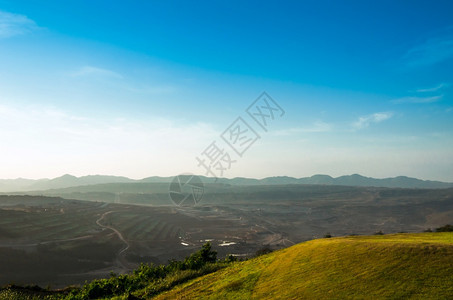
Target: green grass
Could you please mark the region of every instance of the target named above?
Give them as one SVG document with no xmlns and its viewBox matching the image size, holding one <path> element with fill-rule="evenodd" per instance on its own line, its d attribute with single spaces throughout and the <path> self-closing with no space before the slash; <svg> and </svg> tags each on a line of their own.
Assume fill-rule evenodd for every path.
<svg viewBox="0 0 453 300">
<path fill-rule="evenodd" d="M 152 269 L 146 267 L 131 274 L 92 282 L 79 289 L 75 289 L 74 293 L 53 291 L 22 288 L 10 288 L 0 289 L 0 299 L 89 299 L 94 287 L 108 286 L 112 289 L 120 289 L 116 299 L 127 299 L 129 294 L 141 299 L 379 299 L 453 299 L 453 232 L 441 233 L 398 234 L 366 236 L 354 236 L 313 240 L 242 262 L 219 262 L 205 265 L 198 269 L 173 269 L 170 265 Z M 147 271 L 158 270 L 167 270 L 165 276 L 149 277 Z"/>
<path fill-rule="evenodd" d="M 453 299 L 453 233 L 422 233 L 420 234 L 400 234 L 376 236 L 360 236 L 314 240 L 304 243 L 244 262 L 240 262 L 211 274 L 195 279 L 158 296 L 157 299 L 352 299 Z"/>
</svg>

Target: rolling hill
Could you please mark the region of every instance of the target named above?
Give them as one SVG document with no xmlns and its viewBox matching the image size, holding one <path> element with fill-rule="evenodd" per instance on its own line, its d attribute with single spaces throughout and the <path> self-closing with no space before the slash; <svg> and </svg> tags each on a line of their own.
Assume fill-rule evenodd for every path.
<svg viewBox="0 0 453 300">
<path fill-rule="evenodd" d="M 312 240 L 244 262 L 237 263 L 231 266 L 188 282 L 160 295 L 155 299 L 352 299 L 453 299 L 453 233 L 423 233 L 365 236 L 356 236 L 337 238 Z"/>
<path fill-rule="evenodd" d="M 35 286 L 23 287 L 11 285 L 0 290 L 0 299 L 155 299 L 452 299 L 453 295 L 453 232 L 438 232 L 434 233 L 402 234 L 363 236 L 352 236 L 312 240 L 242 262 L 231 262 L 220 260 L 192 268 L 182 267 L 183 263 L 174 261 L 166 266 L 142 266 L 129 275 L 113 275 L 108 279 L 93 280 L 80 288 L 69 287 L 63 290 L 53 290 L 43 289 Z M 201 250 L 190 255 L 191 259 L 209 258 Z M 191 260 L 187 257 L 184 264 Z"/>
</svg>

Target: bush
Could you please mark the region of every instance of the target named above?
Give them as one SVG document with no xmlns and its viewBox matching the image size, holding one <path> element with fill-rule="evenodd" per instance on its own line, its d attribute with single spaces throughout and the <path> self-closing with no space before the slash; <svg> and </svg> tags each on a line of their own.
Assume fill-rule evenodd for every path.
<svg viewBox="0 0 453 300">
<path fill-rule="evenodd" d="M 216 262 L 217 258 L 217 251 L 213 251 L 210 242 L 208 242 L 202 246 L 202 249 L 192 254 L 188 257 L 187 257 L 179 268 L 183 270 L 187 269 L 191 269 L 194 270 L 199 269 L 203 266 L 208 263 L 212 263 Z"/>
<path fill-rule="evenodd" d="M 238 261 L 237 257 L 234 256 L 230 254 L 228 255 L 227 255 L 224 261 L 227 263 L 234 262 Z"/>
<path fill-rule="evenodd" d="M 441 227 L 437 228 L 436 227 L 436 232 L 453 232 L 453 225 L 448 224 Z"/>
<path fill-rule="evenodd" d="M 49 295 L 49 299 L 71 299 L 75 300 L 96 299 L 108 299 L 118 297 L 117 299 L 137 299 L 148 298 L 169 289 L 178 284 L 186 281 L 215 271 L 227 266 L 230 263 L 237 259 L 231 255 L 222 260 L 217 260 L 217 252 L 213 250 L 210 243 L 205 243 L 200 250 L 187 257 L 182 261 L 170 260 L 167 265 L 142 264 L 131 274 L 123 274 L 119 275 L 112 272 L 110 274 L 110 278 L 102 279 L 97 279 L 87 283 L 80 288 L 70 287 L 64 290 L 52 291 L 45 290 L 37 286 L 17 287 L 19 286 L 9 286 L 7 290 L 0 290 L 0 297 L 7 294 L 18 295 L 7 299 L 28 299 L 21 296 L 25 293 Z"/>
<path fill-rule="evenodd" d="M 273 251 L 270 247 L 269 245 L 266 245 L 264 246 L 260 249 L 256 251 L 254 256 L 256 257 L 270 253 Z"/>
</svg>

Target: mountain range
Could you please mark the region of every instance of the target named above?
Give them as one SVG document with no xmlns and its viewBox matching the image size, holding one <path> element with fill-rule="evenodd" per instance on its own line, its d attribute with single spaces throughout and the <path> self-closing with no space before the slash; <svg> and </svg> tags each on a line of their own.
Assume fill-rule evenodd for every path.
<svg viewBox="0 0 453 300">
<path fill-rule="evenodd" d="M 424 180 L 403 176 L 390 178 L 378 179 L 364 176 L 357 174 L 347 175 L 334 178 L 328 175 L 316 175 L 309 177 L 297 178 L 285 176 L 269 177 L 261 179 L 247 178 L 240 177 L 232 178 L 216 178 L 200 176 L 201 180 L 206 183 L 217 183 L 233 185 L 271 185 L 294 184 L 336 185 L 349 186 L 367 186 L 397 188 L 449 188 L 453 187 L 453 183 Z M 79 177 L 67 174 L 53 179 L 37 179 L 37 180 L 18 178 L 19 179 L 0 179 L 0 192 L 14 192 L 37 191 L 66 188 L 80 186 L 114 183 L 170 183 L 174 177 L 162 177 L 154 176 L 136 180 L 119 176 L 91 175 Z"/>
</svg>

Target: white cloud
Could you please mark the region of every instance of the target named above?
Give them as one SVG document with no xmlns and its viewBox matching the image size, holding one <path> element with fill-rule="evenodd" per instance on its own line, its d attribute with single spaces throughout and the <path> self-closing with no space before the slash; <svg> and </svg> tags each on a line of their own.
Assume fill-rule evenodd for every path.
<svg viewBox="0 0 453 300">
<path fill-rule="evenodd" d="M 301 127 L 289 128 L 280 130 L 276 130 L 269 133 L 276 136 L 288 136 L 297 134 L 302 133 L 313 133 L 328 132 L 332 130 L 332 125 L 328 123 L 321 121 L 315 121 L 311 126 L 305 127 Z"/>
<path fill-rule="evenodd" d="M 154 95 L 169 94 L 173 93 L 178 90 L 176 86 L 167 85 L 163 85 L 161 86 L 145 86 L 143 87 L 127 86 L 126 89 L 134 93 Z"/>
<path fill-rule="evenodd" d="M 432 65 L 443 61 L 452 57 L 453 55 L 453 27 L 450 27 L 445 30 L 445 33 L 428 39 L 424 42 L 412 48 L 405 54 L 404 59 L 408 67 L 415 67 Z"/>
<path fill-rule="evenodd" d="M 162 83 L 161 81 L 157 80 L 142 82 L 142 80 L 136 80 L 136 78 L 124 76 L 119 72 L 109 69 L 86 65 L 66 74 L 76 79 L 84 79 L 93 80 L 95 86 L 99 87 L 97 80 L 98 81 L 110 81 L 114 83 L 114 88 L 115 88 L 124 92 L 131 92 L 135 94 L 148 95 L 167 95 L 175 93 L 180 87 L 167 82 Z"/>
<path fill-rule="evenodd" d="M 195 158 L 219 133 L 209 124 L 199 122 L 183 123 L 159 117 L 151 117 L 141 120 L 123 118 L 105 119 L 90 118 L 76 115 L 51 107 L 33 106 L 21 107 L 10 105 L 0 105 L 0 137 L 2 141 L 0 148 L 0 178 L 10 178 L 22 176 L 35 178 L 44 176 L 53 177 L 68 173 L 78 175 L 103 173 L 129 176 L 137 178 L 158 174 L 170 176 L 197 167 Z"/>
<path fill-rule="evenodd" d="M 426 103 L 431 103 L 436 102 L 442 99 L 443 97 L 443 95 L 435 95 L 437 96 L 421 97 L 412 96 L 410 97 L 405 97 L 393 100 L 392 102 L 396 104 L 409 103 L 417 103 L 421 104 Z"/>
<path fill-rule="evenodd" d="M 311 127 L 305 128 L 304 129 L 305 132 L 327 132 L 332 130 L 332 125 L 328 123 L 321 121 L 317 121 L 313 123 Z"/>
<path fill-rule="evenodd" d="M 450 84 L 446 83 L 440 83 L 440 84 L 434 87 L 428 88 L 424 88 L 416 90 L 416 92 L 424 93 L 425 92 L 434 92 L 438 91 L 442 89 L 450 86 Z"/>
<path fill-rule="evenodd" d="M 90 66 L 83 66 L 75 72 L 74 71 L 71 75 L 76 77 L 87 76 L 105 77 L 118 78 L 124 77 L 120 74 L 111 70 L 96 67 Z"/>
<path fill-rule="evenodd" d="M 357 121 L 352 124 L 353 128 L 358 129 L 367 128 L 370 124 L 375 123 L 379 123 L 389 119 L 393 116 L 393 112 L 380 112 L 369 115 L 360 117 Z"/>
<path fill-rule="evenodd" d="M 390 101 L 395 104 L 411 103 L 416 104 L 424 104 L 433 103 L 441 100 L 445 96 L 442 94 L 438 94 L 438 92 L 450 86 L 450 83 L 441 83 L 433 87 L 427 88 L 421 88 L 412 92 L 418 96 L 409 96 L 396 99 Z"/>
<path fill-rule="evenodd" d="M 25 34 L 30 32 L 38 28 L 35 22 L 24 15 L 10 13 L 8 12 L 0 11 L 0 38 L 6 38 L 19 35 Z"/>
</svg>

